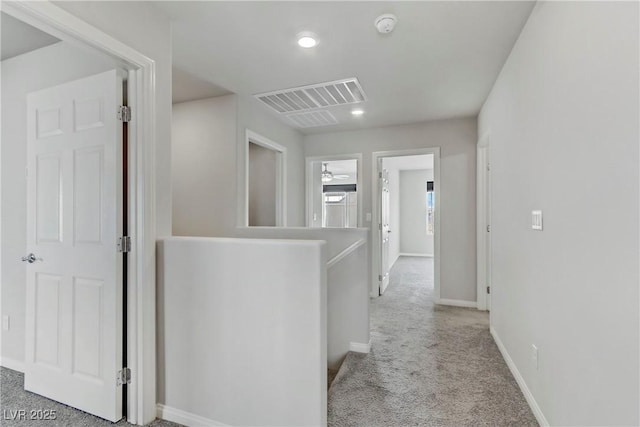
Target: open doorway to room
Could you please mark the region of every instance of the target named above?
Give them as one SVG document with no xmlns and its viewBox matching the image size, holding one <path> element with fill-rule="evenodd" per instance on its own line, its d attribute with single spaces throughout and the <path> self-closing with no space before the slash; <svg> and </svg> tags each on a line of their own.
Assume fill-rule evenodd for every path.
<svg viewBox="0 0 640 427">
<path fill-rule="evenodd" d="M 315 158 L 307 158 L 307 226 L 321 228 L 357 228 L 361 223 L 361 194 L 358 190 L 361 186 L 360 163 L 361 155 L 352 155 L 348 156 Z"/>
<path fill-rule="evenodd" d="M 138 363 L 138 354 L 155 348 L 155 340 L 135 334 L 140 329 L 155 331 L 154 326 L 142 321 L 156 310 L 139 307 L 135 301 L 146 300 L 150 276 L 145 265 L 155 259 L 146 249 L 155 245 L 155 237 L 144 230 L 155 230 L 155 213 L 140 208 L 153 202 L 153 188 L 140 188 L 141 179 L 153 174 L 154 139 L 148 136 L 155 119 L 148 109 L 156 89 L 143 83 L 156 78 L 152 60 L 51 4 L 3 3 L 1 16 L 2 116 L 2 294 L 11 297 L 2 299 L 2 365 L 3 397 L 8 393 L 15 398 L 4 410 L 18 415 L 33 412 L 65 424 L 102 422 L 97 417 L 116 422 L 124 417 L 133 423 L 142 422 L 143 410 L 152 403 L 148 391 L 156 366 Z"/>
<path fill-rule="evenodd" d="M 407 269 L 420 272 L 424 280 L 424 286 L 430 287 L 438 300 L 439 283 L 439 162 L 437 149 L 416 152 L 384 153 L 374 153 L 375 175 L 376 183 L 373 197 L 376 215 L 377 231 L 374 235 L 374 264 L 376 269 L 373 294 L 383 295 L 390 283 L 394 283 L 393 277 L 395 272 Z"/>
<path fill-rule="evenodd" d="M 246 139 L 246 197 L 247 201 L 246 226 L 261 226 L 282 227 L 286 226 L 286 178 L 285 174 L 286 156 L 286 148 L 275 142 L 253 132 L 247 130 Z"/>
</svg>

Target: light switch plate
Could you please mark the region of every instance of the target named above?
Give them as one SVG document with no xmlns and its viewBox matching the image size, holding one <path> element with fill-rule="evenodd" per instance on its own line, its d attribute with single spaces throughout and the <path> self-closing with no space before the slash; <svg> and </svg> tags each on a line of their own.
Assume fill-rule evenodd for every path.
<svg viewBox="0 0 640 427">
<path fill-rule="evenodd" d="M 371 222 L 372 218 L 372 214 L 369 212 L 370 213 L 366 213 L 366 220 L 367 222 Z"/>
<path fill-rule="evenodd" d="M 10 317 L 7 315 L 3 315 L 2 318 L 2 328 L 4 331 L 8 331 L 10 328 Z"/>
<path fill-rule="evenodd" d="M 540 210 L 533 210 L 532 213 L 532 228 L 533 230 L 542 231 L 543 229 L 543 220 L 542 211 Z"/>
</svg>

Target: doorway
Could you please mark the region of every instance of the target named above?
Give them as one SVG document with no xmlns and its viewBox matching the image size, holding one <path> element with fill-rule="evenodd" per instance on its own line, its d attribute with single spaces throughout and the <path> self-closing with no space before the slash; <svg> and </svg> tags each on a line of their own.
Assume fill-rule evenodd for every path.
<svg viewBox="0 0 640 427">
<path fill-rule="evenodd" d="M 246 135 L 246 186 L 245 191 L 246 203 L 245 226 L 271 226 L 286 227 L 286 147 L 268 139 L 254 132 L 247 130 Z"/>
<path fill-rule="evenodd" d="M 306 226 L 317 228 L 357 228 L 362 224 L 361 211 L 361 205 L 362 193 L 357 190 L 361 187 L 361 154 L 354 155 L 319 157 L 310 157 L 306 159 Z"/>
<path fill-rule="evenodd" d="M 155 323 L 151 324 L 144 319 L 154 319 L 155 306 L 138 302 L 152 301 L 155 287 L 154 272 L 147 267 L 154 264 L 155 233 L 154 182 L 148 178 L 155 175 L 155 140 L 153 136 L 155 125 L 155 113 L 146 107 L 154 104 L 155 65 L 152 60 L 55 5 L 45 2 L 2 2 L 2 12 L 42 32 L 83 50 L 110 58 L 116 65 L 111 67 L 125 70 L 123 78 L 128 80 L 127 102 L 133 112 L 133 121 L 129 124 L 127 154 L 128 181 L 126 202 L 122 200 L 120 215 L 136 219 L 129 224 L 128 231 L 133 252 L 128 253 L 127 290 L 121 290 L 123 299 L 118 307 L 123 319 L 125 314 L 129 320 L 126 329 L 126 347 L 121 355 L 120 378 L 128 381 L 124 367 L 129 368 L 133 380 L 128 389 L 126 401 L 121 404 L 129 422 L 140 423 L 155 418 L 155 363 L 138 364 L 138 354 L 155 354 Z M 66 167 L 64 158 L 56 161 L 54 156 L 43 155 L 35 170 L 41 170 L 40 181 L 37 174 L 31 176 L 44 192 L 37 202 L 53 212 L 73 196 L 77 202 L 82 200 L 87 211 L 97 207 L 95 193 L 84 186 L 92 183 L 98 185 L 97 173 L 103 173 L 103 193 L 119 191 L 118 184 L 106 176 L 106 169 L 101 171 L 93 167 L 101 162 L 118 162 L 118 156 L 109 156 L 106 150 L 102 155 L 91 143 L 66 159 L 75 159 L 76 172 L 91 175 L 93 180 L 84 181 L 73 191 L 66 191 L 56 200 L 54 186 L 45 178 L 47 174 L 54 177 Z M 117 108 L 113 110 L 111 101 L 99 101 L 88 92 L 74 101 L 74 117 L 72 128 L 79 132 L 91 132 L 116 121 Z M 30 126 L 37 137 L 56 137 L 63 130 L 58 128 L 68 121 L 65 115 L 55 113 L 55 109 L 43 108 L 38 113 L 37 127 Z M 101 299 L 106 304 L 108 296 L 97 291 L 98 285 L 91 274 L 86 274 L 75 281 L 76 301 Z M 72 241 L 96 241 L 96 215 L 72 222 L 76 229 Z M 55 244 L 56 227 L 50 215 L 41 216 L 40 230 L 35 228 L 36 235 Z M 88 361 L 89 352 L 74 360 L 76 371 L 93 370 Z M 85 315 L 97 322 L 96 313 L 87 310 L 87 304 L 77 304 L 75 313 L 79 318 Z M 53 256 L 36 255 L 30 257 L 23 249 L 20 253 L 34 266 Z M 38 278 L 43 287 L 46 281 L 54 286 L 46 290 L 54 291 L 57 275 L 43 273 Z M 84 329 L 88 322 L 76 322 L 76 334 L 95 338 Z M 79 400 L 91 398 L 68 383 L 60 383 L 59 388 L 73 388 Z M 101 234 L 109 244 L 114 254 L 118 251 L 115 239 L 105 234 Z M 124 326 L 118 331 L 118 319 L 105 319 L 122 338 Z M 60 307 L 63 320 L 75 312 L 73 307 Z M 104 372 L 115 385 L 118 372 L 110 372 L 104 364 Z M 24 369 L 26 365 L 24 360 L 14 360 L 14 367 Z M 39 355 L 52 362 L 55 352 Z M 55 58 L 42 69 L 50 72 L 49 67 L 57 64 Z M 110 419 L 118 418 L 117 408 L 111 415 L 100 415 Z M 77 81 L 83 74 L 69 77 L 66 81 Z M 7 183 L 3 188 L 3 196 L 12 186 Z M 77 68 L 64 64 L 72 72 L 78 72 Z M 7 367 L 8 358 L 3 357 L 2 364 Z M 57 235 L 69 228 L 68 223 Z M 25 167 L 17 176 L 24 176 Z M 102 115 L 105 120 L 93 120 Z M 2 235 L 3 245 L 8 236 Z M 119 349 L 113 348 L 116 358 Z M 91 350 L 89 346 L 78 351 Z M 91 75 L 99 71 L 94 71 L 83 75 Z M 125 348 L 124 337 L 121 346 Z M 112 274 L 117 277 L 117 270 Z"/>
<path fill-rule="evenodd" d="M 477 309 L 484 310 L 490 311 L 491 305 L 492 246 L 491 231 L 491 170 L 489 140 L 488 135 L 481 140 L 477 149 L 477 260 Z"/>
<path fill-rule="evenodd" d="M 373 164 L 372 201 L 374 217 L 374 226 L 372 252 L 373 278 L 371 292 L 374 296 L 382 296 L 389 285 L 391 269 L 400 257 L 415 257 L 430 258 L 433 263 L 434 298 L 437 302 L 440 298 L 440 214 L 440 185 L 439 148 L 401 151 L 374 152 L 372 156 Z"/>
</svg>

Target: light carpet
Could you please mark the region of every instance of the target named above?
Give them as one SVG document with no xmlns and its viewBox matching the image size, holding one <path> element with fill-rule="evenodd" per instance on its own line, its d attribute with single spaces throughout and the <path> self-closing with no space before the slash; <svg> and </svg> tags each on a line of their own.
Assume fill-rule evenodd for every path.
<svg viewBox="0 0 640 427">
<path fill-rule="evenodd" d="M 391 271 L 390 284 L 383 296 L 372 300 L 371 307 L 372 350 L 369 354 L 349 353 L 329 390 L 328 399 L 328 426 L 538 426 L 536 420 L 489 333 L 488 313 L 470 309 L 434 305 L 433 288 L 433 258 L 400 257 Z"/>
<path fill-rule="evenodd" d="M 132 427 L 135 426 L 123 420 L 113 423 L 44 397 L 24 390 L 24 374 L 2 367 L 0 371 L 0 426 L 5 427 L 106 427 L 114 426 L 121 427 Z M 55 411 L 55 420 L 48 420 L 28 419 L 30 410 Z M 180 425 L 167 421 L 158 419 L 147 425 L 151 427 L 180 427 Z M 15 415 L 21 410 L 28 411 L 24 420 Z"/>
</svg>

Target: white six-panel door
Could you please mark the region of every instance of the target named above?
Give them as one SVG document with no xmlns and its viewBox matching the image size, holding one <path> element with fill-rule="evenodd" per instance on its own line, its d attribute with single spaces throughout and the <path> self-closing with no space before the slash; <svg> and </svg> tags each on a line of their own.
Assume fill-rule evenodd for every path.
<svg viewBox="0 0 640 427">
<path fill-rule="evenodd" d="M 383 168 L 380 180 L 380 187 L 381 191 L 380 195 L 381 205 L 381 225 L 380 229 L 381 235 L 381 274 L 380 295 L 382 295 L 388 286 L 390 277 L 389 253 L 390 247 L 390 239 L 389 235 L 390 231 L 390 212 L 389 175 L 388 170 L 384 169 Z"/>
<path fill-rule="evenodd" d="M 116 374 L 122 367 L 122 254 L 117 252 L 117 241 L 122 229 L 122 124 L 117 118 L 118 108 L 122 102 L 122 77 L 116 69 L 107 72 L 29 94 L 28 105 L 27 157 L 28 163 L 27 252 L 34 254 L 36 261 L 27 264 L 26 302 L 26 350 L 25 389 L 112 421 L 122 418 L 122 387 L 117 385 Z"/>
</svg>

